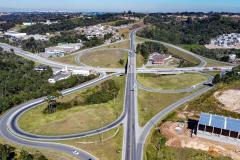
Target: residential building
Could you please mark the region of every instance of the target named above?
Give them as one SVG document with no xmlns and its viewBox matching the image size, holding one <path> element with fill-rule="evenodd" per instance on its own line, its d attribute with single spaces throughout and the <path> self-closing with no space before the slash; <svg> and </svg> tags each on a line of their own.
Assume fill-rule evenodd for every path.
<svg viewBox="0 0 240 160">
<path fill-rule="evenodd" d="M 218 47 L 229 48 L 233 48 L 237 47 L 238 44 L 240 47 L 240 34 L 238 33 L 232 33 L 230 34 L 224 34 L 216 38 L 211 40 L 210 45 Z"/>
</svg>

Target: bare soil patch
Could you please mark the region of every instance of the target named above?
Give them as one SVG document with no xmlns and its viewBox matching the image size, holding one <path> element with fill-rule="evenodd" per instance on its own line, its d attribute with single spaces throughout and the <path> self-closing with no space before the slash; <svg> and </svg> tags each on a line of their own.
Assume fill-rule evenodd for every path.
<svg viewBox="0 0 240 160">
<path fill-rule="evenodd" d="M 230 111 L 237 112 L 235 113 L 240 113 L 240 90 L 225 90 L 227 91 L 215 92 L 214 94 L 215 98 L 221 103 L 222 103 L 224 108 L 223 109 Z"/>
<path fill-rule="evenodd" d="M 167 140 L 166 145 L 171 147 L 182 148 L 189 148 L 206 151 L 211 155 L 217 156 L 220 155 L 226 156 L 230 157 L 235 160 L 240 160 L 240 151 L 239 147 L 232 145 L 219 142 L 213 141 L 195 136 L 191 137 L 191 131 L 187 128 L 187 124 L 184 124 L 184 126 L 181 133 L 177 132 L 175 128 L 179 127 L 179 123 L 175 122 L 168 122 L 170 121 L 163 123 L 160 128 L 162 135 L 167 138 Z"/>
</svg>

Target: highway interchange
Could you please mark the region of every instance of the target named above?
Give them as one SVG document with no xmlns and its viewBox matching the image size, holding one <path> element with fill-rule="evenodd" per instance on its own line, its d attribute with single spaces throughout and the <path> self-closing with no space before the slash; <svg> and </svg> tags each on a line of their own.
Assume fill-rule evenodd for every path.
<svg viewBox="0 0 240 160">
<path fill-rule="evenodd" d="M 129 160 L 141 160 L 143 155 L 143 149 L 145 141 L 150 131 L 154 126 L 156 124 L 168 114 L 181 105 L 206 92 L 212 88 L 203 85 L 204 82 L 197 85 L 193 88 L 188 88 L 181 90 L 158 90 L 145 87 L 137 82 L 136 77 L 136 73 L 165 73 L 188 72 L 198 72 L 206 70 L 213 70 L 217 68 L 219 70 L 229 70 L 233 67 L 225 66 L 227 67 L 206 67 L 206 61 L 202 57 L 173 45 L 167 43 L 164 45 L 171 45 L 171 46 L 195 57 L 200 60 L 199 66 L 186 68 L 176 68 L 172 69 L 162 68 L 153 68 L 149 69 L 143 68 L 136 68 L 135 37 L 135 32 L 138 30 L 133 30 L 130 35 L 130 48 L 128 58 L 128 65 L 126 71 L 126 80 L 124 104 L 124 108 L 122 113 L 117 120 L 101 128 L 86 132 L 67 135 L 55 136 L 34 135 L 21 130 L 18 125 L 18 119 L 23 113 L 36 106 L 44 102 L 45 97 L 30 101 L 24 104 L 22 104 L 11 109 L 3 115 L 1 116 L 0 123 L 0 133 L 2 137 L 8 141 L 22 145 L 37 148 L 46 148 L 52 150 L 62 151 L 82 160 L 98 159 L 98 158 L 85 151 L 78 149 L 74 147 L 52 142 L 51 141 L 72 139 L 95 135 L 113 129 L 123 123 L 124 129 L 122 159 Z M 168 93 L 190 92 L 194 89 L 202 87 L 201 89 L 167 107 L 150 120 L 144 127 L 140 127 L 138 123 L 138 116 L 137 93 L 138 87 L 151 92 Z M 103 74 L 98 78 L 75 87 L 62 91 L 62 95 L 66 95 L 85 88 L 94 86 L 107 79 L 125 73 L 125 70 L 121 68 L 103 68 L 87 66 L 79 66 L 66 64 L 52 61 L 30 53 L 16 47 L 11 46 L 7 44 L 0 43 L 0 46 L 6 50 L 14 49 L 15 53 L 26 58 L 42 64 L 48 65 L 54 68 L 63 68 L 66 66 L 70 69 L 89 70 L 93 70 L 100 73 L 113 72 L 113 74 Z M 72 154 L 76 150 L 80 154 Z M 81 51 L 83 52 L 88 52 L 89 50 Z M 210 82 L 212 77 L 211 76 L 209 80 Z"/>
</svg>

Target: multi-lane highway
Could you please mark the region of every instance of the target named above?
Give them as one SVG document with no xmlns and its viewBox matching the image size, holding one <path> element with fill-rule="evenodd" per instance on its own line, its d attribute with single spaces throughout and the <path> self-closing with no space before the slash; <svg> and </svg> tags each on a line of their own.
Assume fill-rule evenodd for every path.
<svg viewBox="0 0 240 160">
<path fill-rule="evenodd" d="M 131 39 L 129 56 L 128 60 L 127 77 L 127 82 L 125 102 L 125 108 L 126 106 L 128 112 L 127 115 L 127 130 L 125 131 L 126 133 L 126 143 L 125 150 L 126 148 L 125 155 L 125 160 L 136 160 L 136 132 L 135 113 L 136 113 L 135 108 L 135 98 L 136 90 L 135 86 L 136 76 L 136 60 L 134 38 L 135 31 L 133 31 L 130 35 L 130 39 Z"/>
</svg>

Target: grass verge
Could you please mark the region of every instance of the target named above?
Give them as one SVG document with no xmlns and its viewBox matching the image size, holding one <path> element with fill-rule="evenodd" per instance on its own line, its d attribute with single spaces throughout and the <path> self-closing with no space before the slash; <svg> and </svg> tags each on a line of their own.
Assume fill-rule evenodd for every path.
<svg viewBox="0 0 240 160">
<path fill-rule="evenodd" d="M 120 127 L 117 129 L 113 129 L 102 134 L 97 135 L 84 138 L 77 139 L 65 141 L 59 141 L 59 143 L 62 143 L 77 147 L 78 148 L 82 149 L 92 154 L 96 157 L 102 160 L 121 160 L 122 150 L 122 143 L 123 133 L 123 129 L 124 128 Z"/>
</svg>

